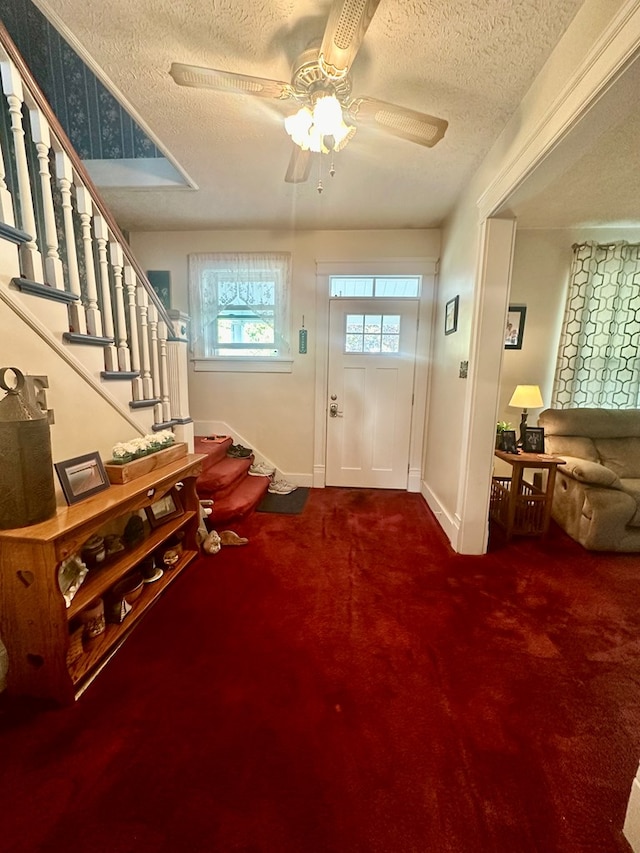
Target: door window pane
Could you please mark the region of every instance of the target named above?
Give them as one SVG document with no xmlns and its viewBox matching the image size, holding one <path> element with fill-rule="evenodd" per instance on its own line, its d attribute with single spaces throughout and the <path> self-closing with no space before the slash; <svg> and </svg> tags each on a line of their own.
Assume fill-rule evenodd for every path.
<svg viewBox="0 0 640 853">
<path fill-rule="evenodd" d="M 421 289 L 421 276 L 372 277 L 368 276 L 355 276 L 345 277 L 331 276 L 330 281 L 330 298 L 365 298 L 369 297 L 396 298 L 419 298 Z"/>
<path fill-rule="evenodd" d="M 382 354 L 399 353 L 400 315 L 353 315 L 347 314 L 345 325 L 345 353 Z"/>
</svg>

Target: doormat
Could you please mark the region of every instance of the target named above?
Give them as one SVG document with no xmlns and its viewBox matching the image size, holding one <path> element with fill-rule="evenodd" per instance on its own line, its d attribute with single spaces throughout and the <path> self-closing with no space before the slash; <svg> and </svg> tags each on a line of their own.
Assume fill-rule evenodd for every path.
<svg viewBox="0 0 640 853">
<path fill-rule="evenodd" d="M 267 492 L 263 499 L 257 508 L 257 512 L 266 512 L 288 514 L 298 514 L 302 512 L 306 503 L 310 489 L 306 487 L 299 487 L 291 493 L 284 495 L 275 494 Z"/>
</svg>

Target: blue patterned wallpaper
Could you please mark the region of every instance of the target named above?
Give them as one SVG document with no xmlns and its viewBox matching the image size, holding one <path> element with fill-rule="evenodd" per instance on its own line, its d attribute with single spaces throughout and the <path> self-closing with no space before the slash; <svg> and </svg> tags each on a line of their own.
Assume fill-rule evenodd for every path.
<svg viewBox="0 0 640 853">
<path fill-rule="evenodd" d="M 5 0 L 2 4 L 2 20 L 80 157 L 84 160 L 102 159 L 156 158 L 164 156 L 130 116 L 83 62 L 30 0 Z"/>
</svg>

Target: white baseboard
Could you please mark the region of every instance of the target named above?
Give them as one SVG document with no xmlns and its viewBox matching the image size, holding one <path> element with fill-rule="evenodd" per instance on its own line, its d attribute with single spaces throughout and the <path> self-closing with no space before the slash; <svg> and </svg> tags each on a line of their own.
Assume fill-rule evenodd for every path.
<svg viewBox="0 0 640 853">
<path fill-rule="evenodd" d="M 408 476 L 407 491 L 411 493 L 421 493 L 421 469 L 417 468 L 410 468 Z"/>
<path fill-rule="evenodd" d="M 460 520 L 456 516 L 452 516 L 445 508 L 426 483 L 422 480 L 420 492 L 448 538 L 453 549 L 457 551 L 457 544 L 460 527 Z"/>
<path fill-rule="evenodd" d="M 324 488 L 326 484 L 325 481 L 325 465 L 314 465 L 313 472 L 313 488 Z"/>
</svg>

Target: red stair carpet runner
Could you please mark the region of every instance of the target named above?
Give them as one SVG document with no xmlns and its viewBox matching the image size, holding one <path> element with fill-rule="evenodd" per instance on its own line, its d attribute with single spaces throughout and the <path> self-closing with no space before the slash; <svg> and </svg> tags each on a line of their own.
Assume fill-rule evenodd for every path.
<svg viewBox="0 0 640 853">
<path fill-rule="evenodd" d="M 214 501 L 213 510 L 207 521 L 209 529 L 219 529 L 223 525 L 239 521 L 252 512 L 267 492 L 269 481 L 268 477 L 249 476 L 248 471 L 254 460 L 254 455 L 243 458 L 232 458 L 227 456 L 227 450 L 234 444 L 231 436 L 221 442 L 209 440 L 205 436 L 194 438 L 194 452 L 207 454 L 207 458 L 203 463 L 203 471 L 197 481 L 197 489 L 200 499 L 210 499 Z"/>
<path fill-rule="evenodd" d="M 589 554 L 555 528 L 548 539 L 493 540 L 490 554 L 476 558 L 453 554 L 421 496 L 393 491 L 314 489 L 300 515 L 253 513 L 238 529 L 250 544 L 198 559 L 151 610 L 75 706 L 45 711 L 27 702 L 0 701 L 0 849 L 5 853 L 182 853 L 620 853 L 629 849 L 620 832 L 640 752 L 640 577 L 638 556 Z"/>
</svg>

